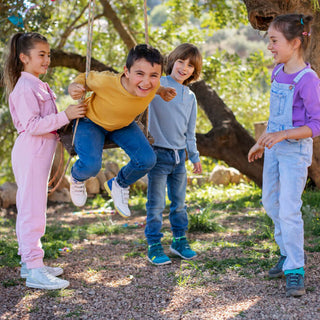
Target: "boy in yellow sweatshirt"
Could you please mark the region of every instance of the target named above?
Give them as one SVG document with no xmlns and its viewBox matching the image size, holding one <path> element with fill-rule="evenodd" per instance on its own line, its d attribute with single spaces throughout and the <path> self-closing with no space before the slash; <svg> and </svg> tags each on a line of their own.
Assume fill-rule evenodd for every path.
<svg viewBox="0 0 320 320">
<path fill-rule="evenodd" d="M 90 72 L 86 80 L 84 74 L 80 74 L 69 86 L 69 93 L 73 99 L 77 100 L 81 98 L 85 90 L 84 84 L 87 90 L 93 92 L 87 100 L 88 105 L 86 117 L 79 120 L 74 142 L 74 146 L 79 158 L 71 169 L 71 182 L 70 193 L 73 203 L 78 206 L 82 206 L 86 203 L 87 195 L 84 182 L 89 178 L 97 175 L 101 168 L 103 146 L 106 137 L 114 142 L 126 152 L 130 158 L 129 163 L 121 169 L 117 176 L 105 183 L 105 187 L 113 199 L 116 210 L 124 217 L 129 217 L 131 213 L 128 206 L 129 186 L 149 172 L 156 162 L 156 157 L 148 141 L 134 120 L 139 114 L 145 110 L 157 93 L 166 101 L 170 101 L 176 94 L 175 89 L 160 87 L 160 79 L 163 69 L 163 58 L 158 50 L 146 44 L 136 46 L 130 50 L 123 73 L 115 74 L 108 72 Z"/>
</svg>

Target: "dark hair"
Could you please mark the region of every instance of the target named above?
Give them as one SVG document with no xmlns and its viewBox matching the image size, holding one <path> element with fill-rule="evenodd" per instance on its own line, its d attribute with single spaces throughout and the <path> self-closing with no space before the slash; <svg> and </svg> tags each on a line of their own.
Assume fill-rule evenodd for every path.
<svg viewBox="0 0 320 320">
<path fill-rule="evenodd" d="M 286 40 L 290 41 L 296 38 L 299 38 L 301 42 L 301 47 L 304 53 L 305 52 L 310 42 L 311 30 L 311 22 L 313 19 L 313 17 L 309 15 L 297 14 L 287 14 L 283 15 L 280 15 L 274 18 L 270 25 L 278 31 L 282 33 L 286 39 Z"/>
<path fill-rule="evenodd" d="M 17 33 L 11 37 L 8 47 L 5 62 L 4 64 L 3 81 L 6 87 L 7 98 L 10 93 L 11 93 L 15 86 L 18 80 L 21 75 L 21 71 L 23 71 L 23 64 L 19 57 L 21 53 L 22 53 L 28 56 L 30 54 L 30 50 L 34 48 L 35 44 L 39 42 L 43 42 L 48 43 L 47 39 L 39 33 L 28 32 L 30 33 Z"/>
<path fill-rule="evenodd" d="M 161 73 L 163 70 L 163 58 L 160 52 L 156 49 L 149 45 L 145 44 L 139 44 L 132 48 L 131 49 L 127 57 L 126 64 L 127 69 L 130 71 L 130 69 L 133 65 L 135 61 L 142 59 L 144 59 L 151 63 L 152 67 L 155 64 L 159 64 L 161 67 Z"/>
<path fill-rule="evenodd" d="M 166 73 L 169 76 L 172 72 L 173 66 L 175 62 L 179 59 L 184 60 L 189 59 L 191 64 L 194 66 L 194 71 L 192 75 L 182 83 L 186 85 L 191 82 L 199 79 L 202 67 L 202 58 L 201 54 L 199 50 L 195 45 L 187 43 L 182 43 L 184 44 L 181 44 L 172 51 L 169 55 L 167 60 Z"/>
</svg>

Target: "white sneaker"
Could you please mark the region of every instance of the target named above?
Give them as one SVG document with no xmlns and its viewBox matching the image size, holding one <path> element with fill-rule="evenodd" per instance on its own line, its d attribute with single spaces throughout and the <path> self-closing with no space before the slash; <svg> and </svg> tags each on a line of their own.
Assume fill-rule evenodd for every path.
<svg viewBox="0 0 320 320">
<path fill-rule="evenodd" d="M 120 187 L 115 178 L 112 178 L 104 183 L 104 185 L 109 194 L 112 198 L 114 203 L 115 208 L 120 215 L 125 218 L 127 218 L 131 216 L 131 214 L 130 210 L 128 206 L 129 194 L 129 187 L 125 188 Z"/>
<path fill-rule="evenodd" d="M 46 270 L 52 275 L 56 277 L 62 275 L 63 273 L 63 269 L 59 267 L 55 267 L 45 266 Z M 21 267 L 20 274 L 21 278 L 27 278 L 30 269 L 27 269 L 26 263 L 22 263 L 21 261 Z"/>
<path fill-rule="evenodd" d="M 43 268 L 38 268 L 30 269 L 26 281 L 26 286 L 28 287 L 41 289 L 52 290 L 61 289 L 65 288 L 69 286 L 69 281 L 58 278 L 50 274 L 45 267 L 41 267 Z"/>
<path fill-rule="evenodd" d="M 83 182 L 77 180 L 72 177 L 71 176 L 70 190 L 70 194 L 73 204 L 79 207 L 84 206 L 86 202 L 87 198 L 87 194 L 84 180 Z"/>
</svg>

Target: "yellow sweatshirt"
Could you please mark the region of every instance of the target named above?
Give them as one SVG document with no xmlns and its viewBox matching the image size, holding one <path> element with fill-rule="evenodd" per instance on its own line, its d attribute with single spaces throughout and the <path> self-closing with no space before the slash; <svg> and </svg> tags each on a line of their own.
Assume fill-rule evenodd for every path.
<svg viewBox="0 0 320 320">
<path fill-rule="evenodd" d="M 108 131 L 112 131 L 123 128 L 131 123 L 139 114 L 145 110 L 155 95 L 160 85 L 160 80 L 158 85 L 147 97 L 141 97 L 135 96 L 126 91 L 122 85 L 120 80 L 123 73 L 119 74 L 115 74 L 108 71 L 101 72 L 91 71 L 88 76 L 86 83 L 88 90 L 94 92 L 86 100 L 88 107 L 86 117 Z M 85 83 L 85 73 L 79 75 L 75 78 L 74 82 L 84 85 Z"/>
</svg>

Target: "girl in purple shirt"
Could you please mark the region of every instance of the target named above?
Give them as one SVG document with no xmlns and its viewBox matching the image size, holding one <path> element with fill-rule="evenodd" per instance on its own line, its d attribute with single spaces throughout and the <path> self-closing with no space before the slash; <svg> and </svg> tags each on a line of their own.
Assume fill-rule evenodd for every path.
<svg viewBox="0 0 320 320">
<path fill-rule="evenodd" d="M 47 84 L 40 80 L 39 76 L 46 73 L 50 63 L 50 48 L 46 38 L 37 33 L 17 33 L 11 39 L 4 68 L 4 80 L 9 101 L 9 106 L 13 122 L 19 134 L 15 142 L 12 152 L 12 166 L 18 188 L 16 199 L 17 212 L 16 231 L 19 246 L 18 253 L 21 257 L 21 277 L 26 279 L 26 285 L 33 288 L 48 289 L 60 289 L 68 286 L 69 282 L 56 277 L 64 272 L 61 268 L 48 267 L 43 264 L 44 252 L 42 248 L 40 239 L 44 235 L 46 222 L 47 186 L 50 169 L 57 142 L 56 130 L 66 124 L 71 120 L 85 115 L 86 109 L 84 105 L 71 105 L 64 111 L 58 113 L 55 102 L 54 94 Z"/>
<path fill-rule="evenodd" d="M 299 14 L 288 14 L 276 17 L 269 26 L 268 32 L 269 40 L 268 49 L 272 52 L 274 59 L 277 64 L 272 74 L 272 81 L 270 97 L 270 115 L 267 128 L 249 152 L 247 159 L 251 162 L 261 157 L 265 152 L 263 174 L 262 201 L 267 214 L 271 217 L 275 225 L 274 236 L 280 250 L 280 257 L 276 266 L 269 270 L 269 277 L 273 278 L 280 277 L 284 274 L 286 278 L 286 296 L 300 296 L 305 294 L 304 279 L 305 272 L 304 237 L 303 223 L 301 211 L 302 202 L 301 196 L 305 186 L 309 167 L 312 161 L 312 137 L 320 135 L 320 82 L 317 75 L 304 60 L 303 55 L 309 44 L 311 35 L 310 28 L 312 17 Z"/>
</svg>

